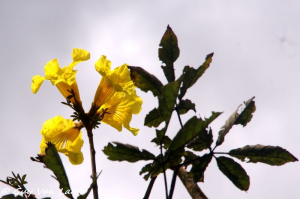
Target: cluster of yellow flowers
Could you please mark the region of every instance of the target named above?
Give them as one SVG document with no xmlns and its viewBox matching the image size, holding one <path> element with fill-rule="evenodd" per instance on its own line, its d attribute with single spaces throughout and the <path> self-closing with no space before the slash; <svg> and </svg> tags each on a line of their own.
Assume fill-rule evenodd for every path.
<svg viewBox="0 0 300 199">
<path fill-rule="evenodd" d="M 138 133 L 139 129 L 133 128 L 129 125 L 133 114 L 138 114 L 141 110 L 142 101 L 140 97 L 137 96 L 134 84 L 130 77 L 130 72 L 126 64 L 121 65 L 113 70 L 111 70 L 111 63 L 103 54 L 95 64 L 95 68 L 102 76 L 93 101 L 91 110 L 94 110 L 92 117 L 94 118 L 101 117 L 102 122 L 110 125 L 120 131 L 121 131 L 123 126 L 136 136 Z M 69 119 L 65 119 L 61 116 L 57 116 L 46 121 L 43 125 L 41 132 L 43 137 L 40 147 L 40 154 L 45 154 L 46 142 L 50 142 L 54 144 L 59 152 L 63 153 L 70 158 L 69 159 L 72 164 L 81 164 L 83 161 L 83 155 L 81 151 L 83 144 L 81 129 L 83 126 Z M 36 74 L 32 79 L 31 91 L 36 94 L 44 80 L 49 80 L 52 84 L 56 86 L 63 96 L 69 100 L 74 106 L 81 106 L 81 102 L 78 88 L 75 76 L 77 71 L 73 69 L 78 63 L 90 59 L 90 53 L 86 50 L 74 48 L 72 53 L 73 61 L 68 67 L 60 68 L 58 60 L 54 59 L 48 62 L 44 68 L 45 72 L 45 77 Z M 74 94 L 72 98 L 67 97 L 71 95 L 70 90 Z M 104 109 L 108 114 L 103 113 Z"/>
</svg>

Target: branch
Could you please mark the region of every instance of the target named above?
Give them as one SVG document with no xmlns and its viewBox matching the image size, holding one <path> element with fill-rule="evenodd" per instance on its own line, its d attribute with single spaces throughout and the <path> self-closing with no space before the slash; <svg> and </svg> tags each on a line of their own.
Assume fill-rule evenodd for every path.
<svg viewBox="0 0 300 199">
<path fill-rule="evenodd" d="M 193 199 L 208 199 L 202 191 L 194 180 L 188 176 L 187 171 L 182 167 L 180 167 L 178 174 L 179 177 L 182 182 L 186 188 L 192 198 Z"/>
</svg>

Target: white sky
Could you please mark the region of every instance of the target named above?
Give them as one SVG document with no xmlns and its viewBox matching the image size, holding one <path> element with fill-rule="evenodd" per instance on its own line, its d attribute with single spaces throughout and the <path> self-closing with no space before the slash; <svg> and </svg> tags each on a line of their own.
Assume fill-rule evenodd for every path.
<svg viewBox="0 0 300 199">
<path fill-rule="evenodd" d="M 175 64 L 177 78 L 186 64 L 197 68 L 203 62 L 206 55 L 215 52 L 211 66 L 186 97 L 196 103 L 197 115 L 209 116 L 211 111 L 225 111 L 212 125 L 215 141 L 221 126 L 240 103 L 254 96 L 257 109 L 251 122 L 244 128 L 235 126 L 226 137 L 225 142 L 217 151 L 223 152 L 250 144 L 281 146 L 300 159 L 298 123 L 300 108 L 299 80 L 300 44 L 300 1 L 283 1 L 154 1 L 112 1 L 108 3 L 97 1 L 36 1 L 0 1 L 0 65 L 1 113 L 0 117 L 2 137 L 0 141 L 1 150 L 0 179 L 4 179 L 13 172 L 27 175 L 28 189 L 34 191 L 38 198 L 46 197 L 59 198 L 59 195 L 37 194 L 43 189 L 59 192 L 58 183 L 51 177 L 52 173 L 40 164 L 31 161 L 29 157 L 35 157 L 38 152 L 41 139 L 40 130 L 44 121 L 58 115 L 69 118 L 73 111 L 59 103 L 64 100 L 56 88 L 45 81 L 37 95 L 32 94 L 30 88 L 32 76 L 39 74 L 43 76 L 45 63 L 57 57 L 62 67 L 71 63 L 71 52 L 74 47 L 86 49 L 91 52 L 91 60 L 78 65 L 77 79 L 84 108 L 88 111 L 101 76 L 94 70 L 94 63 L 103 54 L 111 60 L 113 68 L 125 63 L 143 67 L 166 83 L 157 55 L 159 42 L 169 23 L 179 40 L 180 56 Z M 139 174 L 140 169 L 148 162 L 130 163 L 109 161 L 101 150 L 111 141 L 128 143 L 158 154 L 159 148 L 149 141 L 155 137 L 155 130 L 143 126 L 145 115 L 158 104 L 150 92 L 146 94 L 139 92 L 144 101 L 142 112 L 138 116 L 134 116 L 131 125 L 141 129 L 139 135 L 134 138 L 129 131 L 118 132 L 109 126 L 103 124 L 94 133 L 96 151 L 97 171 L 103 170 L 98 182 L 100 199 L 134 199 L 143 197 L 148 185 Z M 218 169 L 213 159 L 205 174 L 205 184 L 198 184 L 210 199 L 228 198 L 235 199 L 271 198 L 276 199 L 288 198 L 295 199 L 300 197 L 298 189 L 300 182 L 299 163 L 290 163 L 280 167 L 272 167 L 267 165 L 241 163 L 251 178 L 251 185 L 247 193 L 238 190 Z M 83 147 L 85 161 L 80 166 L 73 166 L 65 156 L 61 156 L 68 174 L 69 180 L 77 198 L 77 192 L 84 193 L 90 182 L 90 161 L 88 139 L 83 130 L 85 143 Z M 163 179 L 161 175 L 156 181 L 150 198 L 165 198 Z M 173 199 L 190 197 L 178 178 Z M 172 138 L 179 129 L 175 116 L 168 135 Z M 182 117 L 186 122 L 194 113 L 190 113 Z M 0 197 L 3 189 L 8 187 L 0 183 Z M 168 172 L 169 185 L 173 173 Z"/>
</svg>

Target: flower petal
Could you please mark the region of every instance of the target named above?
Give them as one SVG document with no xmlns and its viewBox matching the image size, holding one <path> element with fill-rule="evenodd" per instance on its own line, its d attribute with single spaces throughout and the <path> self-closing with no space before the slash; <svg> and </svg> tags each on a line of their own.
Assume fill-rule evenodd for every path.
<svg viewBox="0 0 300 199">
<path fill-rule="evenodd" d="M 58 152 L 63 153 L 68 156 L 72 164 L 80 164 L 83 160 L 83 156 L 81 152 L 81 149 L 83 145 L 82 135 L 80 130 L 76 126 L 74 121 L 67 119 L 65 119 L 61 116 L 57 116 L 53 118 L 46 121 L 43 126 L 41 132 L 43 136 L 42 141 L 40 146 L 41 150 L 40 153 L 45 153 L 45 148 L 47 147 L 46 142 L 50 142 L 54 144 Z"/>
<path fill-rule="evenodd" d="M 35 75 L 32 79 L 31 89 L 34 94 L 37 93 L 41 85 L 46 78 L 39 75 Z"/>
<path fill-rule="evenodd" d="M 61 75 L 63 71 L 62 71 L 60 67 L 57 59 L 54 59 L 50 61 L 45 65 L 44 69 L 45 73 L 45 77 L 48 81 L 49 79 L 53 85 L 56 79 L 57 79 L 59 75 Z"/>
<path fill-rule="evenodd" d="M 137 114 L 139 113 L 141 109 L 142 101 L 134 92 L 130 95 L 119 92 L 116 92 L 113 97 L 102 106 L 100 107 L 97 113 L 100 115 L 102 114 L 103 110 L 107 109 L 106 113 L 104 115 L 102 122 L 106 123 L 117 129 L 119 131 L 121 131 L 123 126 L 130 131 L 136 136 L 139 130 L 135 128 L 130 127 L 129 124 L 131 120 L 132 116 L 132 114 Z"/>
<path fill-rule="evenodd" d="M 95 64 L 95 67 L 98 72 L 103 76 L 105 76 L 109 75 L 111 68 L 111 61 L 107 60 L 106 57 L 107 56 L 102 55 Z"/>
<path fill-rule="evenodd" d="M 74 62 L 86 61 L 90 59 L 90 53 L 87 51 L 83 49 L 75 48 L 74 48 L 72 53 L 72 57 Z"/>
</svg>

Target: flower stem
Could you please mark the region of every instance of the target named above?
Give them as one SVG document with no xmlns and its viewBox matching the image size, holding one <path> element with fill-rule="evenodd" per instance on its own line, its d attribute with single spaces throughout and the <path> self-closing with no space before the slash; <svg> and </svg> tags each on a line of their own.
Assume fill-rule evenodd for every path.
<svg viewBox="0 0 300 199">
<path fill-rule="evenodd" d="M 147 190 L 143 199 L 149 199 L 150 194 L 155 181 L 157 177 L 153 177 L 155 178 L 151 178 L 151 180 L 148 186 Z"/>
<path fill-rule="evenodd" d="M 88 137 L 89 139 L 90 149 L 91 159 L 92 175 L 93 180 L 95 180 L 95 183 L 93 187 L 93 191 L 94 199 L 99 199 L 98 192 L 97 178 L 96 163 L 95 156 L 96 152 L 94 147 L 93 136 L 92 129 L 87 130 Z"/>
</svg>

